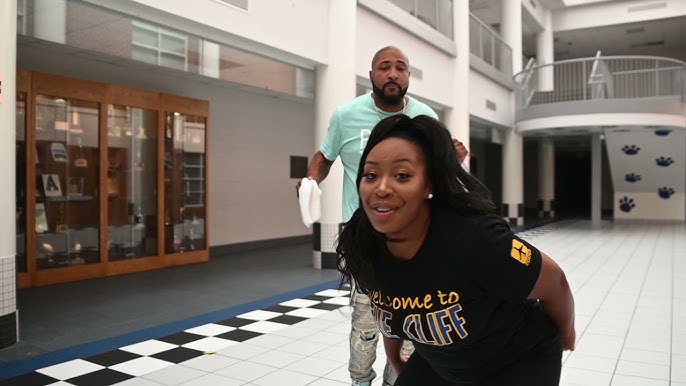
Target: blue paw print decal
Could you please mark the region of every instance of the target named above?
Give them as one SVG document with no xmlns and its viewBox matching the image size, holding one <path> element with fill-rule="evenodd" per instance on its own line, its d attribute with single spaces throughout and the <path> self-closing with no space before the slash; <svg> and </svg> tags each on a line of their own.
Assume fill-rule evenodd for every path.
<svg viewBox="0 0 686 386">
<path fill-rule="evenodd" d="M 636 182 L 641 180 L 641 176 L 638 174 L 633 173 L 629 173 L 625 175 L 625 181 L 632 183 Z"/>
<path fill-rule="evenodd" d="M 671 165 L 674 161 L 670 158 L 672 157 L 666 157 L 662 156 L 656 159 L 656 161 L 657 165 L 660 166 L 667 167 Z"/>
<path fill-rule="evenodd" d="M 621 149 L 625 154 L 629 155 L 633 155 L 638 154 L 639 150 L 640 152 L 640 147 L 638 147 L 635 145 L 626 145 L 621 148 Z"/>
<path fill-rule="evenodd" d="M 653 132 L 658 136 L 666 136 L 670 134 L 672 130 L 668 129 L 657 129 Z"/>
<path fill-rule="evenodd" d="M 619 200 L 619 208 L 624 212 L 629 212 L 636 206 L 633 199 L 626 196 L 625 196 Z"/>
<path fill-rule="evenodd" d="M 658 194 L 661 198 L 665 199 L 669 199 L 675 192 L 676 191 L 672 188 L 664 187 L 658 189 Z"/>
</svg>

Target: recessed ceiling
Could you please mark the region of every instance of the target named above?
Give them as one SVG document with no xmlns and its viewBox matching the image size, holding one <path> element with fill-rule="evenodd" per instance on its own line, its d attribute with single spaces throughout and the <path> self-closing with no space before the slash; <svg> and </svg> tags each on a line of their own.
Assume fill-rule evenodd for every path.
<svg viewBox="0 0 686 386">
<path fill-rule="evenodd" d="M 555 59 L 559 60 L 594 56 L 598 50 L 605 56 L 614 55 L 649 55 L 673 57 L 682 60 L 686 60 L 686 17 L 675 17 L 672 18 L 576 30 L 563 31 L 554 33 L 554 43 Z M 470 0 L 470 11 L 483 22 L 491 26 L 498 32 L 501 21 L 501 0 Z M 526 57 L 536 56 L 536 34 L 540 28 L 527 11 L 523 13 L 523 50 Z M 561 8 L 568 6 L 604 1 L 609 0 L 537 0 L 552 9 Z"/>
</svg>

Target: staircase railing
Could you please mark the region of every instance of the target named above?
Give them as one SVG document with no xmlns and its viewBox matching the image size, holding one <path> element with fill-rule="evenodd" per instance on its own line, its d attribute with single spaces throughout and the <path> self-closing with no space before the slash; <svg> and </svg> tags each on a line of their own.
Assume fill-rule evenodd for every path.
<svg viewBox="0 0 686 386">
<path fill-rule="evenodd" d="M 662 57 L 640 56 L 601 56 L 599 51 L 595 57 L 566 60 L 547 64 L 529 66 L 514 76 L 515 86 L 515 104 L 517 111 L 538 104 L 604 99 L 625 99 L 671 97 L 679 97 L 682 101 L 686 101 L 686 63 L 679 60 Z M 551 81 L 542 89 L 540 76 L 542 72 L 552 73 Z"/>
<path fill-rule="evenodd" d="M 532 56 L 528 61 L 524 69 L 520 74 L 522 74 L 519 85 L 519 87 L 521 90 L 521 96 L 523 104 L 528 105 L 530 100 L 533 95 L 534 90 L 531 83 L 531 78 L 533 73 L 534 72 L 530 70 L 536 66 L 536 60 Z"/>
</svg>

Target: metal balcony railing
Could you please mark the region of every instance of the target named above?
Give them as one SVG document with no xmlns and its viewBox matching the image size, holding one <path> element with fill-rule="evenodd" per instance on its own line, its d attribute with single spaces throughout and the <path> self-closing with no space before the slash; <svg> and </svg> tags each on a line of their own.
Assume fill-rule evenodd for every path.
<svg viewBox="0 0 686 386">
<path fill-rule="evenodd" d="M 470 12 L 470 52 L 499 71 L 508 75 L 508 78 L 512 73 L 512 50 L 496 32 Z"/>
<path fill-rule="evenodd" d="M 409 13 L 424 23 L 428 25 L 450 39 L 454 39 L 453 20 L 453 0 L 387 0 L 390 2 Z"/>
<path fill-rule="evenodd" d="M 675 59 L 660 57 L 638 56 L 612 56 L 602 57 L 599 52 L 596 57 L 573 59 L 542 65 L 534 65 L 532 61 L 524 70 L 514 76 L 515 86 L 515 105 L 517 111 L 535 105 L 550 103 L 606 99 L 631 99 L 642 98 L 675 97 L 685 100 L 686 90 L 686 63 Z"/>
</svg>

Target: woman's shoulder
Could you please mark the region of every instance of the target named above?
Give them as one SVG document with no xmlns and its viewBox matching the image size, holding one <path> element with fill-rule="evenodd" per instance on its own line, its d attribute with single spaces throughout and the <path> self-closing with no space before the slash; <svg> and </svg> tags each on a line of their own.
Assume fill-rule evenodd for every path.
<svg viewBox="0 0 686 386">
<path fill-rule="evenodd" d="M 497 238 L 507 237 L 512 235 L 512 230 L 506 221 L 502 218 L 493 214 L 462 214 L 455 210 L 450 208 L 443 208 L 435 212 L 436 223 L 437 227 L 446 231 L 450 234 L 459 235 L 472 241 L 487 240 L 491 240 Z"/>
<path fill-rule="evenodd" d="M 466 224 L 477 225 L 498 225 L 509 228 L 509 226 L 503 218 L 494 214 L 487 213 L 477 214 L 472 213 L 468 214 L 465 214 L 451 207 L 437 207 L 433 209 L 433 213 L 436 215 L 437 221 L 444 222 L 448 221 L 449 222 Z"/>
</svg>

